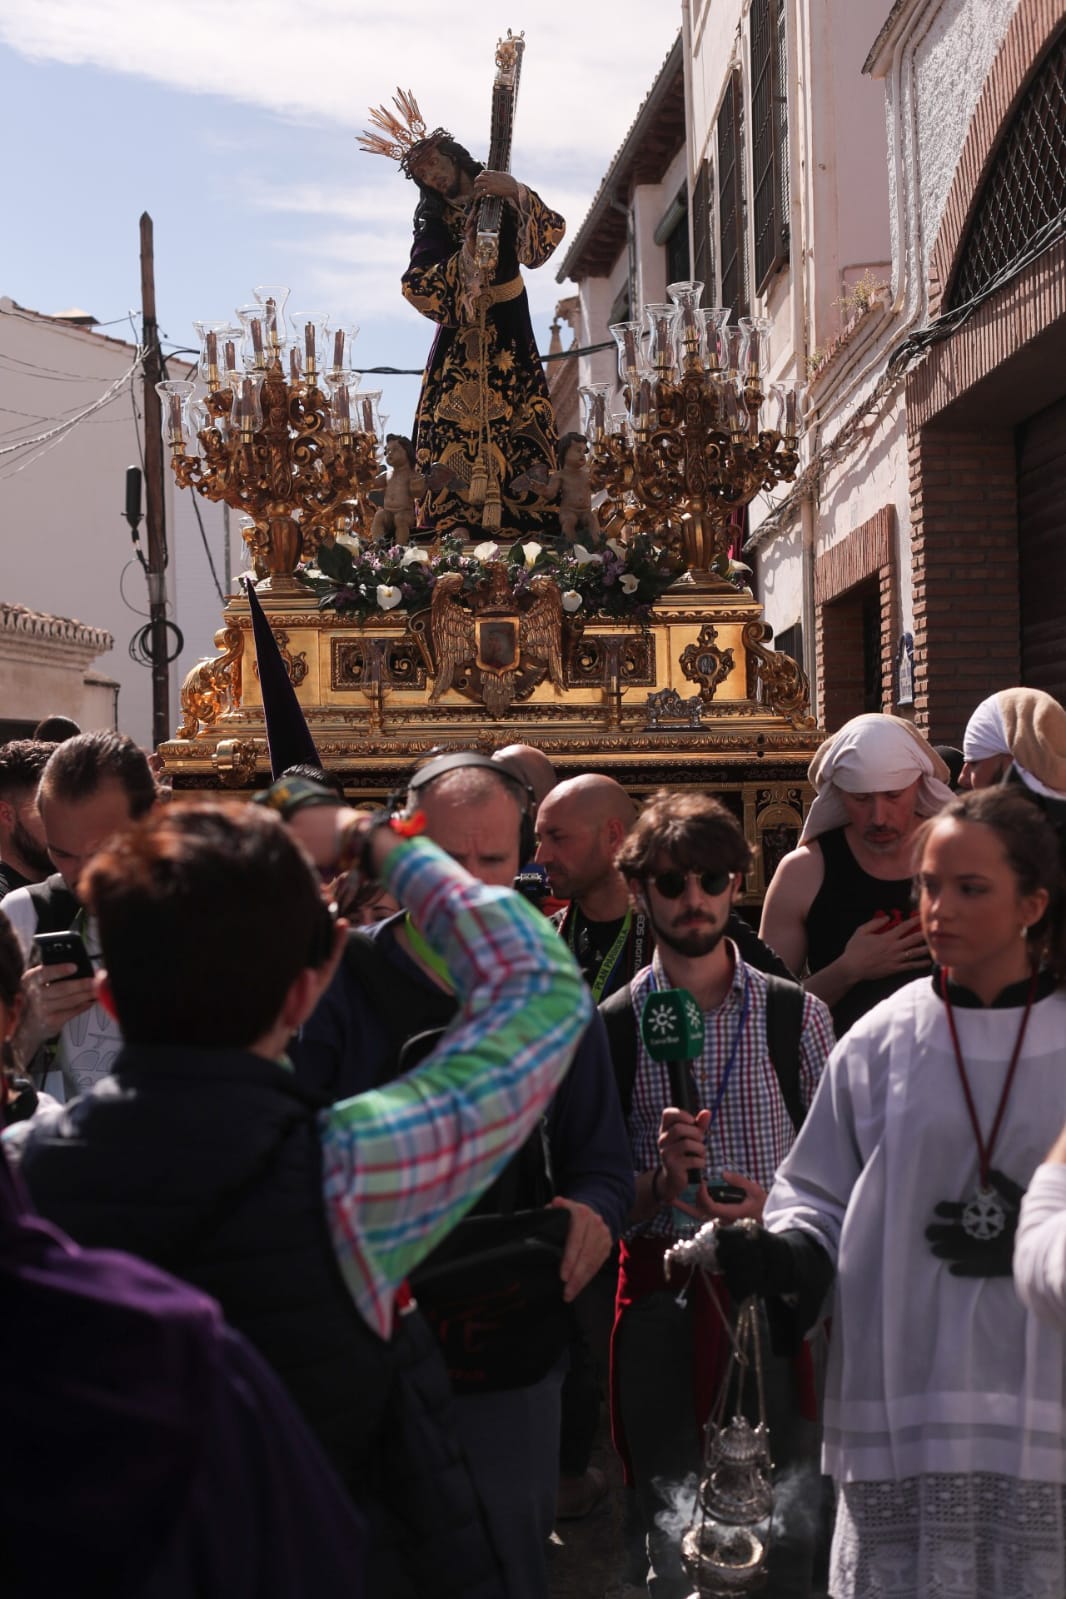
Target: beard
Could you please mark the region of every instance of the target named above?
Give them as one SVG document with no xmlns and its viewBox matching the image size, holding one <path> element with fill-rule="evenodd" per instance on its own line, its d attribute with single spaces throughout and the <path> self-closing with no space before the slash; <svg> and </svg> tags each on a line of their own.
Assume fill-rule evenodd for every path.
<svg viewBox="0 0 1066 1599">
<path fill-rule="evenodd" d="M 11 846 L 30 870 L 39 872 L 44 876 L 49 875 L 54 869 L 46 849 L 17 816 L 11 834 Z"/>
<path fill-rule="evenodd" d="M 654 916 L 649 916 L 657 941 L 687 958 L 700 958 L 708 955 L 716 949 L 725 935 L 727 928 L 727 919 L 717 926 L 708 922 L 704 917 L 687 921 L 681 919 L 664 927 Z"/>
</svg>

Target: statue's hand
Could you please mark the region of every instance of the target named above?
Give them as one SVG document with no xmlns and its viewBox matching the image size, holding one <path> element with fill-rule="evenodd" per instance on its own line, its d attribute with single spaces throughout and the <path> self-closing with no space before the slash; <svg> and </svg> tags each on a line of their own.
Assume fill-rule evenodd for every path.
<svg viewBox="0 0 1066 1599">
<path fill-rule="evenodd" d="M 485 169 L 477 175 L 473 183 L 473 189 L 476 200 L 489 196 L 497 196 L 512 202 L 517 202 L 519 191 L 519 183 L 510 173 Z"/>
</svg>

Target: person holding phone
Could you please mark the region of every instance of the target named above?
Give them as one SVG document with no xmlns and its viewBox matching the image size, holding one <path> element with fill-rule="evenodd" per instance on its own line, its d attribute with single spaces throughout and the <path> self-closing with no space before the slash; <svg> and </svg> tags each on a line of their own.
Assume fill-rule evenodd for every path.
<svg viewBox="0 0 1066 1599">
<path fill-rule="evenodd" d="M 636 1499 L 651 1592 L 659 1599 L 681 1599 L 692 1588 L 681 1567 L 678 1535 L 665 1531 L 656 1518 L 670 1508 L 666 1492 L 699 1468 L 701 1431 L 728 1354 L 720 1321 L 700 1280 L 683 1296 L 664 1282 L 663 1256 L 678 1234 L 678 1211 L 691 1213 L 693 1220 L 755 1218 L 815 1090 L 834 1038 L 826 1004 L 790 981 L 768 976 L 745 962 L 726 930 L 752 856 L 741 827 L 724 805 L 704 794 L 662 790 L 647 805 L 617 853 L 617 866 L 629 885 L 634 909 L 648 919 L 656 942 L 652 961 L 602 1005 L 636 1170 L 636 1201 L 622 1245 L 616 1320 L 612 1345 L 612 1423 Z M 683 1108 L 641 1022 L 647 1004 L 662 990 L 687 991 L 702 1017 L 702 1043 L 689 1065 L 693 1101 Z M 791 1362 L 771 1360 L 768 1399 L 775 1401 L 771 1427 L 777 1464 L 814 1459 L 817 1438 L 800 1417 Z M 776 1593 L 809 1593 L 813 1538 L 794 1547 L 782 1536 L 772 1557 Z M 810 1480 L 815 1512 L 818 1492 L 813 1467 Z"/>
<path fill-rule="evenodd" d="M 37 798 L 48 853 L 56 871 L 42 882 L 15 889 L 0 904 L 10 920 L 28 963 L 22 982 L 22 1007 L 12 1046 L 19 1065 L 61 1102 L 74 1097 L 107 1075 L 122 1043 L 118 1025 L 96 1000 L 93 969 L 98 960 L 95 929 L 80 904 L 79 883 L 85 867 L 103 844 L 153 808 L 159 795 L 145 754 L 129 737 L 108 729 L 78 735 L 55 747 L 41 775 Z"/>
</svg>

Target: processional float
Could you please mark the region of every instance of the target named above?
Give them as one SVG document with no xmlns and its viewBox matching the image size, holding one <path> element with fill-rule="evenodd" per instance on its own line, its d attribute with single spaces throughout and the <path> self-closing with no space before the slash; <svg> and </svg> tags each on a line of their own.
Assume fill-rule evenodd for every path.
<svg viewBox="0 0 1066 1599">
<path fill-rule="evenodd" d="M 701 305 L 701 283 L 671 284 L 667 301 L 614 328 L 624 413 L 610 414 L 612 384 L 583 389 L 589 477 L 600 542 L 535 541 L 502 524 L 491 481 L 461 487 L 469 509 L 466 534 L 384 547 L 368 537 L 384 481 L 385 425 L 378 392 L 363 389 L 352 349 L 355 331 L 312 312 L 286 316 L 287 289 L 262 285 L 232 323 L 198 325 L 202 348 L 193 382 L 161 384 L 164 433 L 177 483 L 238 512 L 257 590 L 321 759 L 356 799 L 385 796 L 431 751 L 528 742 L 544 750 L 563 776 L 589 770 L 607 771 L 638 796 L 662 784 L 708 788 L 730 805 L 759 850 L 746 897 L 757 901 L 780 856 L 794 846 L 802 823 L 806 768 L 819 741 L 802 667 L 778 650 L 734 556 L 746 506 L 757 493 L 796 476 L 801 398 L 796 383 L 765 381 L 769 323 Z M 226 603 L 213 654 L 190 671 L 181 692 L 182 724 L 161 751 L 177 788 L 252 790 L 269 776 L 265 731 L 246 597 Z M 522 41 L 508 38 L 498 46 L 494 114 L 510 82 L 512 112 Z"/>
</svg>

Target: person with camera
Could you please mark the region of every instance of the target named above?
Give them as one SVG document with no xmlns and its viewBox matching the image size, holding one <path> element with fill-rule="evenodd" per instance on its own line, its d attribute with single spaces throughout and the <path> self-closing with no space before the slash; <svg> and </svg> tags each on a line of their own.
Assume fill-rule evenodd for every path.
<svg viewBox="0 0 1066 1599">
<path fill-rule="evenodd" d="M 174 803 L 119 835 L 95 858 L 80 886 L 99 928 L 105 971 L 99 991 L 121 1026 L 124 1043 L 109 1079 L 69 1105 L 23 1126 L 20 1170 L 37 1208 L 83 1244 L 124 1248 L 176 1273 L 212 1295 L 283 1379 L 370 1524 L 367 1592 L 402 1599 L 429 1592 L 458 1599 L 500 1599 L 504 1589 L 483 1514 L 455 1435 L 447 1376 L 437 1344 L 414 1304 L 406 1280 L 526 1139 L 567 1068 L 591 1009 L 578 972 L 546 923 L 514 893 L 486 888 L 418 834 L 418 815 L 388 825 L 343 807 L 319 785 L 286 778 L 266 794 L 307 850 L 267 807 Z M 379 877 L 407 908 L 417 936 L 455 984 L 454 1021 L 418 1070 L 368 1093 L 331 1104 L 303 1084 L 285 1057 L 289 1041 L 331 980 L 348 932 L 325 905 L 307 857 L 331 877 L 353 866 Z"/>
<path fill-rule="evenodd" d="M 568 1307 L 606 1258 L 632 1200 L 631 1165 L 602 1025 L 595 1017 L 581 1038 L 570 1073 L 554 1095 L 545 1116 L 465 1226 L 471 1252 L 482 1234 L 514 1239 L 515 1259 L 553 1260 L 508 1303 L 512 1280 L 523 1282 L 523 1267 L 492 1287 L 469 1256 L 435 1264 L 432 1282 L 415 1277 L 414 1290 L 424 1308 L 433 1300 L 454 1384 L 460 1434 L 505 1565 L 508 1599 L 545 1599 L 547 1543 L 554 1525 L 559 1467 L 560 1396 L 569 1334 Z M 293 1053 L 298 1070 L 319 1084 L 344 1082 L 346 1090 L 390 1081 L 419 1055 L 456 1013 L 454 975 L 426 945 L 416 924 L 405 913 L 349 938 L 339 975 L 304 1029 Z M 509 886 L 531 851 L 529 787 L 504 765 L 474 752 L 459 752 L 428 762 L 411 779 L 407 805 L 424 813 L 427 835 L 495 894 Z M 550 922 L 540 918 L 546 936 L 556 938 Z M 468 1344 L 478 1353 L 471 1363 L 463 1352 Z"/>
</svg>

